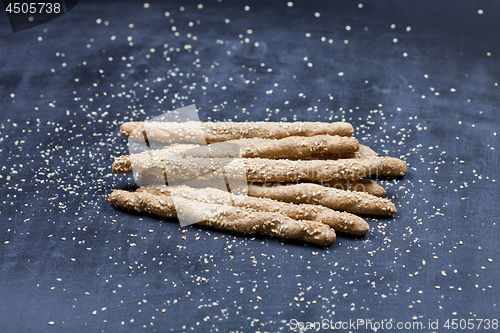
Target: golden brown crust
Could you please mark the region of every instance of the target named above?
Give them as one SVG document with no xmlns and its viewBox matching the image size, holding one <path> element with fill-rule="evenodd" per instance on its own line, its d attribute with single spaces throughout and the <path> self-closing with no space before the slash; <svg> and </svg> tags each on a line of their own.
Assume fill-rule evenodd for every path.
<svg viewBox="0 0 500 333">
<path fill-rule="evenodd" d="M 345 191 L 333 188 L 327 188 L 317 184 L 306 183 L 292 185 L 269 187 L 258 186 L 252 185 L 248 186 L 248 195 L 258 197 L 263 197 L 287 202 L 315 204 L 324 206 L 333 209 L 346 211 L 351 213 L 389 216 L 397 212 L 395 205 L 388 199 L 377 197 L 367 193 Z"/>
<path fill-rule="evenodd" d="M 142 187 L 137 190 L 139 192 L 146 192 L 158 195 L 171 195 L 180 196 L 186 199 L 208 203 L 232 205 L 239 207 L 257 211 L 276 212 L 297 220 L 310 220 L 323 223 L 339 231 L 355 235 L 363 235 L 369 230 L 369 226 L 367 222 L 358 216 L 348 213 L 336 211 L 320 205 L 302 204 L 296 204 L 283 202 L 266 198 L 261 198 L 239 195 L 232 195 L 231 193 L 212 188 L 195 189 L 185 186 L 181 186 L 173 188 L 163 185 L 151 185 L 146 187 Z"/>
<path fill-rule="evenodd" d="M 318 153 L 319 154 L 330 153 L 334 154 L 353 153 L 359 149 L 359 142 L 354 138 L 335 135 L 315 135 L 317 136 L 306 137 L 292 136 L 277 140 L 256 138 L 250 139 L 232 140 L 227 142 L 233 143 L 239 146 L 241 150 L 241 157 L 250 158 L 290 159 L 297 159 L 309 155 Z"/>
<path fill-rule="evenodd" d="M 323 135 L 310 137 L 299 137 L 295 136 L 277 140 L 256 138 L 252 139 L 231 140 L 226 142 L 216 143 L 206 146 L 202 146 L 191 144 L 172 144 L 162 149 L 152 150 L 148 150 L 138 154 L 126 155 L 118 157 L 114 164 L 114 170 L 118 173 L 131 173 L 134 163 L 145 164 L 150 164 L 153 158 L 157 160 L 163 160 L 171 157 L 180 158 L 234 158 L 238 157 L 249 158 L 253 158 L 257 157 L 275 159 L 285 159 L 290 158 L 295 159 L 316 153 L 352 153 L 359 149 L 359 145 L 356 139 L 347 137 Z"/>
<path fill-rule="evenodd" d="M 364 159 L 320 160 L 297 161 L 293 160 L 277 160 L 256 158 L 228 159 L 223 158 L 213 159 L 190 158 L 180 159 L 171 159 L 162 157 L 158 151 L 151 151 L 150 157 L 144 158 L 137 153 L 136 159 L 130 162 L 119 158 L 113 164 L 112 172 L 117 173 L 131 173 L 133 164 L 135 172 L 147 172 L 150 168 L 156 174 L 163 174 L 162 170 L 175 177 L 191 179 L 204 176 L 211 171 L 215 177 L 224 177 L 221 170 L 230 170 L 232 165 L 246 168 L 248 181 L 263 182 L 293 182 L 302 180 L 315 182 L 333 180 L 357 180 L 372 175 L 391 177 L 403 176 L 407 170 L 406 163 L 399 159 L 390 157 L 375 157 Z"/>
<path fill-rule="evenodd" d="M 350 152 L 340 153 L 313 153 L 313 154 L 301 157 L 300 159 L 305 160 L 327 160 L 350 159 L 362 159 L 376 157 L 379 155 L 375 151 L 365 145 L 359 144 L 359 148 L 357 151 L 349 153 Z"/>
<path fill-rule="evenodd" d="M 327 187 L 331 187 L 336 188 L 342 190 L 360 192 L 365 192 L 379 197 L 383 197 L 386 193 L 386 190 L 380 185 L 373 181 L 369 179 L 361 179 L 359 180 L 340 180 L 320 181 L 315 183 Z M 297 183 L 266 183 L 250 182 L 249 185 L 253 185 L 270 187 L 277 186 L 285 186 L 292 185 Z M 302 183 L 304 182 L 297 182 Z"/>
<path fill-rule="evenodd" d="M 120 133 L 129 138 L 129 142 L 138 141 L 136 146 L 145 145 L 144 141 L 149 141 L 150 150 L 143 153 L 118 157 L 113 164 L 113 173 L 135 173 L 144 184 L 153 184 L 134 193 L 114 190 L 109 199 L 115 206 L 165 217 L 179 217 L 179 221 L 203 221 L 198 224 L 248 234 L 260 233 L 287 239 L 296 239 L 320 245 L 330 245 L 335 239 L 335 232 L 330 227 L 340 231 L 356 235 L 364 235 L 370 228 L 364 219 L 351 213 L 389 216 L 396 213 L 396 207 L 390 200 L 382 198 L 386 190 L 367 176 L 402 177 L 407 171 L 407 164 L 400 159 L 389 157 L 379 157 L 376 152 L 352 138 L 353 126 L 345 122 L 328 123 L 316 122 L 248 122 L 244 123 L 222 122 L 186 122 L 182 123 L 162 122 L 128 122 L 121 125 Z M 237 187 L 249 181 L 248 196 L 232 194 L 212 188 Z M 169 185 L 191 181 L 190 186 L 202 187 L 204 183 L 209 188 L 173 187 L 164 186 L 168 177 Z"/>
<path fill-rule="evenodd" d="M 373 195 L 378 197 L 382 197 L 386 194 L 386 190 L 380 185 L 374 181 L 367 179 L 362 179 L 358 180 L 334 180 L 321 182 L 320 185 L 327 187 L 337 188 L 337 189 L 350 191 L 361 192 L 365 192 Z"/>
<path fill-rule="evenodd" d="M 259 233 L 274 236 L 285 239 L 295 239 L 319 245 L 329 245 L 335 241 L 335 234 L 334 230 L 319 222 L 313 221 L 294 220 L 281 214 L 268 212 L 257 212 L 237 207 L 224 205 L 208 204 L 176 197 L 176 202 L 182 202 L 183 213 L 188 219 L 197 220 L 207 211 L 212 212 L 211 216 L 199 224 L 209 226 L 214 228 L 248 234 L 254 234 Z M 112 204 L 120 208 L 153 214 L 163 217 L 177 217 L 173 197 L 142 192 L 131 192 L 119 190 L 114 190 L 110 195 L 109 199 Z"/>
<path fill-rule="evenodd" d="M 248 181 L 272 182 L 291 182 L 303 180 L 315 182 L 331 180 L 357 180 L 372 175 L 391 177 L 397 177 L 402 176 L 406 173 L 407 169 L 405 162 L 396 158 L 388 157 L 371 157 L 373 158 L 361 159 L 321 160 L 296 161 L 286 160 L 252 159 L 242 159 L 247 169 L 247 177 Z"/>
<path fill-rule="evenodd" d="M 354 133 L 352 125 L 346 122 L 335 122 L 331 123 L 317 122 L 209 122 L 190 122 L 181 123 L 161 122 L 127 122 L 121 125 L 120 133 L 127 137 L 134 131 L 145 133 L 146 138 L 168 143 L 185 141 L 192 142 L 190 138 L 197 137 L 201 134 L 204 135 L 207 143 L 219 142 L 238 139 L 251 138 L 258 138 L 279 139 L 291 136 L 337 135 L 344 136 L 350 136 Z"/>
</svg>

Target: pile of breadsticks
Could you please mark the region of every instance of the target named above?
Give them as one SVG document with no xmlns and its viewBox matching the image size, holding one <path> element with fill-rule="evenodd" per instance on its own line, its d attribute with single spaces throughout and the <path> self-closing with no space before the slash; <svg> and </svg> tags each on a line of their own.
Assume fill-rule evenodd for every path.
<svg viewBox="0 0 500 333">
<path fill-rule="evenodd" d="M 198 146 L 191 144 L 168 144 L 174 142 L 188 141 L 193 135 L 193 123 L 153 122 L 128 122 L 121 125 L 120 132 L 126 137 L 138 132 L 144 140 L 164 142 L 167 146 L 161 149 L 118 157 L 113 163 L 112 170 L 116 174 L 137 172 L 147 174 L 148 170 L 159 169 L 175 175 L 191 178 L 203 175 L 207 169 L 215 170 L 218 163 L 224 163 L 226 148 L 222 143 L 230 144 L 239 150 L 240 161 L 244 166 L 248 183 L 247 195 L 240 195 L 212 188 L 195 188 L 184 186 L 175 190 L 176 200 L 182 200 L 183 208 L 182 214 L 195 218 L 200 210 L 214 210 L 218 213 L 197 224 L 247 234 L 266 234 L 285 239 L 294 239 L 321 245 L 329 245 L 335 241 L 335 230 L 355 235 L 364 235 L 369 229 L 368 223 L 358 215 L 378 215 L 389 216 L 396 213 L 395 205 L 383 196 L 386 192 L 381 186 L 366 177 L 401 177 L 407 172 L 407 166 L 402 160 L 390 157 L 380 157 L 371 149 L 361 144 L 354 138 L 352 125 L 345 122 L 324 123 L 320 122 L 247 122 L 243 123 L 221 122 L 206 122 L 201 125 L 208 146 Z M 177 217 L 171 186 L 164 178 L 162 183 L 141 187 L 134 192 L 114 190 L 109 198 L 112 204 L 119 208 L 154 214 L 163 217 Z M 173 153 L 177 158 L 172 160 Z"/>
</svg>

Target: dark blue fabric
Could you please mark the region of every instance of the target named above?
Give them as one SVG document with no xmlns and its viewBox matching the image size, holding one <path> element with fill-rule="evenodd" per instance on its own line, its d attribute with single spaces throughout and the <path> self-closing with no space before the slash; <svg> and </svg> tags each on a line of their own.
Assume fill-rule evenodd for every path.
<svg viewBox="0 0 500 333">
<path fill-rule="evenodd" d="M 81 1 L 69 13 L 38 27 L 12 34 L 6 14 L 0 14 L 0 180 L 2 197 L 0 203 L 0 323 L 2 332 L 87 332 L 188 331 L 286 331 L 292 319 L 303 322 L 363 320 L 422 323 L 439 320 L 439 329 L 426 329 L 442 333 L 447 319 L 499 319 L 499 205 L 499 156 L 500 6 L 494 1 L 304 1 L 241 2 L 201 1 L 123 2 Z M 254 238 L 193 226 L 180 229 L 178 222 L 117 210 L 106 200 L 112 189 L 135 188 L 129 176 L 111 174 L 112 158 L 127 153 L 127 140 L 118 134 L 119 125 L 125 121 L 142 120 L 195 102 L 202 120 L 349 121 L 355 126 L 355 137 L 378 152 L 407 160 L 409 172 L 401 181 L 381 181 L 399 212 L 389 219 L 367 217 L 372 229 L 363 239 L 338 234 L 337 242 L 327 249 L 262 237 Z M 369 332 L 364 325 L 349 331 Z"/>
</svg>

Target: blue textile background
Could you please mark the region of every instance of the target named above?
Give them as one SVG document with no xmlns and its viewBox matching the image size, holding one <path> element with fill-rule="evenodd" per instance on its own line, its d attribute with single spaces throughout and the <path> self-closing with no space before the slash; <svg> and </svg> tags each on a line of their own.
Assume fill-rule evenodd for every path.
<svg viewBox="0 0 500 333">
<path fill-rule="evenodd" d="M 364 320 L 421 323 L 427 331 L 444 332 L 447 319 L 500 319 L 499 266 L 499 158 L 500 6 L 494 1 L 267 1 L 173 1 L 163 2 L 107 1 L 82 1 L 67 14 L 35 28 L 12 34 L 6 14 L 0 14 L 0 320 L 1 332 L 136 332 L 140 330 L 166 332 L 288 331 L 300 322 Z M 121 122 L 142 120 L 195 102 L 203 121 L 349 121 L 355 126 L 355 138 L 383 155 L 402 157 L 410 167 L 403 180 L 381 182 L 399 212 L 390 219 L 366 217 L 373 229 L 362 239 L 340 234 L 328 249 L 262 237 L 248 237 L 195 226 L 180 228 L 178 222 L 114 209 L 106 199 L 112 189 L 134 189 L 132 178 L 111 173 L 112 158 L 127 153 L 127 141 L 117 133 Z M 370 332 L 366 325 L 337 331 Z M 439 329 L 428 328 L 429 321 L 439 321 Z"/>
</svg>

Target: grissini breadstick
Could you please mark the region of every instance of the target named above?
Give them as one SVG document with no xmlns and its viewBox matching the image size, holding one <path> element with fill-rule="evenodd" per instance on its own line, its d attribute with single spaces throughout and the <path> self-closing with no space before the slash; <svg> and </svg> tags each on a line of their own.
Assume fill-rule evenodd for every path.
<svg viewBox="0 0 500 333">
<path fill-rule="evenodd" d="M 356 235 L 363 235 L 369 230 L 369 226 L 367 222 L 358 216 L 348 213 L 336 211 L 320 205 L 302 204 L 296 204 L 283 202 L 266 198 L 261 198 L 238 195 L 212 188 L 195 189 L 185 186 L 174 187 L 174 188 L 163 185 L 150 185 L 150 186 L 138 188 L 136 192 L 146 192 L 158 195 L 171 195 L 180 196 L 186 199 L 208 203 L 231 205 L 248 209 L 259 211 L 274 212 L 282 214 L 296 220 L 310 220 L 323 223 L 339 231 Z"/>
<path fill-rule="evenodd" d="M 379 156 L 374 150 L 364 145 L 359 144 L 359 148 L 357 151 L 350 153 L 342 153 L 338 154 L 334 153 L 313 153 L 313 154 L 301 157 L 300 159 L 306 160 L 317 159 L 329 160 L 346 159 L 362 159 Z"/>
<path fill-rule="evenodd" d="M 192 142 L 192 138 L 197 138 L 203 133 L 207 143 L 227 141 L 237 139 L 254 138 L 280 139 L 285 137 L 294 136 L 332 135 L 349 136 L 353 134 L 353 126 L 346 122 L 335 122 L 331 123 L 319 122 L 226 122 L 190 122 L 181 123 L 169 122 L 127 122 L 121 125 L 120 133 L 127 138 L 133 131 L 145 133 L 146 139 L 159 141 L 168 143 L 185 141 Z"/>
<path fill-rule="evenodd" d="M 208 146 L 202 146 L 194 144 L 173 144 L 163 149 L 149 149 L 143 152 L 135 154 L 118 156 L 113 163 L 112 168 L 113 172 L 118 174 L 125 173 L 140 172 L 146 169 L 154 167 L 160 167 L 159 163 L 167 159 L 172 158 L 180 159 L 185 157 L 184 153 L 188 151 L 196 158 L 204 158 L 209 159 L 211 156 Z"/>
<path fill-rule="evenodd" d="M 277 213 L 263 212 L 257 212 L 232 206 L 208 204 L 176 197 L 175 202 L 182 201 L 183 213 L 193 220 L 200 220 L 206 211 L 215 213 L 205 220 L 197 224 L 208 226 L 219 229 L 232 231 L 247 234 L 265 234 L 287 239 L 295 239 L 319 245 L 329 245 L 335 241 L 335 233 L 333 229 L 319 222 L 296 220 Z M 160 196 L 145 192 L 131 192 L 119 190 L 114 190 L 110 195 L 109 199 L 112 204 L 120 208 L 153 214 L 163 217 L 177 217 L 173 196 Z"/>
<path fill-rule="evenodd" d="M 378 197 L 382 197 L 386 194 L 386 190 L 376 182 L 369 179 L 362 179 L 358 180 L 343 180 L 321 181 L 315 183 L 327 187 L 331 187 L 343 190 L 358 192 L 364 192 Z M 165 184 L 166 182 L 163 175 L 155 175 L 143 173 L 140 178 L 143 184 Z M 282 183 L 274 183 L 248 182 L 247 185 L 264 186 L 285 186 L 302 183 L 304 182 Z M 208 178 L 201 178 L 196 180 L 196 187 L 205 187 L 214 188 L 214 181 Z M 231 188 L 231 192 L 235 189 Z"/>
<path fill-rule="evenodd" d="M 358 152 L 359 144 L 355 138 L 335 135 L 317 135 L 309 137 L 292 136 L 281 139 L 270 139 L 256 138 L 232 140 L 213 143 L 207 146 L 186 145 L 188 144 L 166 146 L 162 149 L 162 153 L 170 155 L 177 154 L 176 157 L 189 157 L 200 158 L 204 157 L 223 158 L 233 158 L 237 157 L 250 158 L 291 159 L 295 159 L 316 153 L 329 154 L 346 154 Z"/>
<path fill-rule="evenodd" d="M 382 197 L 386 194 L 386 190 L 380 185 L 376 182 L 369 179 L 361 179 L 359 180 L 337 180 L 325 181 L 320 183 L 322 186 L 336 188 L 342 190 L 352 191 L 359 192 L 365 192 L 378 197 Z"/>
<path fill-rule="evenodd" d="M 248 186 L 248 195 L 258 197 L 263 197 L 287 202 L 315 204 L 322 205 L 329 208 L 337 210 L 341 210 L 357 214 L 385 215 L 386 216 L 391 215 L 397 212 L 395 205 L 388 199 L 377 197 L 367 193 L 345 191 L 333 188 L 328 188 L 317 184 L 307 183 L 284 186 L 266 187 L 252 185 Z"/>
<path fill-rule="evenodd" d="M 360 144 L 359 147 L 359 149 L 353 154 L 355 154 L 355 158 L 363 158 L 374 157 L 378 156 L 378 153 L 377 153 L 372 149 L 369 147 L 365 145 Z"/>
<path fill-rule="evenodd" d="M 327 160 L 309 160 L 305 161 L 289 160 L 279 160 L 255 158 L 228 159 L 222 158 L 208 159 L 196 158 L 174 159 L 163 158 L 154 150 L 149 157 L 143 158 L 144 156 L 137 154 L 135 159 L 129 163 L 120 158 L 114 161 L 112 169 L 113 173 L 132 173 L 132 164 L 136 172 L 147 172 L 150 168 L 154 174 L 163 174 L 162 170 L 175 177 L 192 179 L 201 177 L 211 172 L 217 177 L 224 177 L 222 170 L 231 170 L 231 164 L 246 167 L 248 181 L 269 182 L 292 182 L 300 180 L 305 180 L 314 182 L 332 180 L 357 180 L 372 175 L 392 177 L 403 176 L 407 170 L 406 163 L 399 159 L 390 157 L 375 157 L 364 159 L 344 159 L 331 161 Z"/>
<path fill-rule="evenodd" d="M 127 155 L 119 157 L 116 165 L 123 169 L 132 169 L 133 162 L 137 159 L 145 159 L 149 164 L 151 158 L 162 160 L 175 155 L 176 158 L 207 158 L 211 157 L 224 158 L 234 158 L 238 157 L 249 158 L 258 157 L 262 158 L 281 159 L 291 158 L 297 159 L 303 156 L 310 155 L 315 152 L 330 153 L 352 153 L 358 149 L 359 145 L 356 139 L 348 137 L 322 135 L 310 137 L 289 137 L 277 140 L 256 138 L 250 139 L 233 140 L 225 142 L 217 143 L 207 146 L 202 146 L 191 144 L 173 144 L 162 149 L 150 150 L 137 154 Z"/>
<path fill-rule="evenodd" d="M 358 180 L 339 180 L 321 181 L 317 183 L 325 187 L 329 187 L 336 188 L 342 190 L 360 192 L 365 192 L 379 197 L 383 197 L 386 193 L 385 189 L 374 181 L 367 179 L 362 179 Z M 298 183 L 256 183 L 252 182 L 248 185 L 253 185 L 270 187 L 277 186 L 286 186 Z"/>
<path fill-rule="evenodd" d="M 288 159 L 294 159 L 309 155 L 316 153 L 330 153 L 334 154 L 353 153 L 359 149 L 359 144 L 356 139 L 350 137 L 346 137 L 335 135 L 317 135 L 308 137 L 292 136 L 277 140 L 256 138 L 248 139 L 232 140 L 227 142 L 233 143 L 239 146 L 241 150 L 241 157 L 255 158 Z"/>
<path fill-rule="evenodd" d="M 247 177 L 248 181 L 277 182 L 293 182 L 299 180 L 315 181 L 336 180 L 340 179 L 345 180 L 356 180 L 371 175 L 394 177 L 402 176 L 406 173 L 407 169 L 405 162 L 396 158 L 388 157 L 374 157 L 367 159 L 344 159 L 331 161 L 325 160 L 294 161 L 288 160 L 252 159 L 242 159 L 247 171 Z"/>
</svg>

